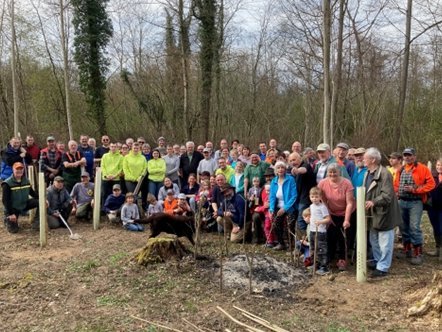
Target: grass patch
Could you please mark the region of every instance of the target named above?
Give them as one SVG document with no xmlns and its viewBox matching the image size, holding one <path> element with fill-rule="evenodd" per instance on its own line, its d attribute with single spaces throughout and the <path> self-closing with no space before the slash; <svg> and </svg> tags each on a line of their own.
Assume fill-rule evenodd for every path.
<svg viewBox="0 0 442 332">
<path fill-rule="evenodd" d="M 127 300 L 108 295 L 104 295 L 97 298 L 97 305 L 100 306 L 123 306 L 127 304 Z"/>
<path fill-rule="evenodd" d="M 73 263 L 68 267 L 68 271 L 73 272 L 89 272 L 94 269 L 100 266 L 99 262 L 97 260 L 93 259 L 82 262 L 75 262 Z"/>
<path fill-rule="evenodd" d="M 115 266 L 119 265 L 121 261 L 125 259 L 129 254 L 125 252 L 119 252 L 109 257 L 109 261 L 111 266 Z"/>
</svg>

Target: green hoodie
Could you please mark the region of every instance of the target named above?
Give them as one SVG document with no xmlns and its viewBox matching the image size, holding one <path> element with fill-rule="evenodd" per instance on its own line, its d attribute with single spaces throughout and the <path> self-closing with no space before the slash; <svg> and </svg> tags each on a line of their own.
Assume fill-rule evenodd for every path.
<svg viewBox="0 0 442 332">
<path fill-rule="evenodd" d="M 106 181 L 108 176 L 114 176 L 113 180 L 116 181 L 120 180 L 120 176 L 123 171 L 123 161 L 124 157 L 120 153 L 118 150 L 114 153 L 110 152 L 104 154 L 101 160 L 102 179 Z"/>
<path fill-rule="evenodd" d="M 149 177 L 148 175 L 149 180 L 156 182 L 162 182 L 164 179 L 166 175 L 166 163 L 164 159 L 160 158 L 156 159 L 152 159 L 147 162 L 148 167 Z"/>
<path fill-rule="evenodd" d="M 147 168 L 147 162 L 145 157 L 140 153 L 135 154 L 131 150 L 123 159 L 123 170 L 125 177 L 125 181 L 131 181 L 136 182 L 146 172 Z"/>
</svg>

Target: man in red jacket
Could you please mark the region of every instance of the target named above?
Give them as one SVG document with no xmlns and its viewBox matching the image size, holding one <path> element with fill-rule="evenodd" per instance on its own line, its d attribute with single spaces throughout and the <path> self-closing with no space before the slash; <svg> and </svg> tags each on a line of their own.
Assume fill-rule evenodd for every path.
<svg viewBox="0 0 442 332">
<path fill-rule="evenodd" d="M 404 165 L 394 182 L 395 191 L 398 195 L 403 223 L 401 229 L 403 246 L 404 246 L 403 252 L 397 256 L 411 258 L 411 264 L 420 266 L 423 262 L 422 253 L 423 237 L 421 227 L 421 222 L 423 209 L 423 205 L 427 199 L 427 195 L 435 186 L 435 182 L 429 169 L 424 165 L 416 161 L 416 153 L 414 148 L 405 148 L 402 153 L 404 161 Z"/>
</svg>

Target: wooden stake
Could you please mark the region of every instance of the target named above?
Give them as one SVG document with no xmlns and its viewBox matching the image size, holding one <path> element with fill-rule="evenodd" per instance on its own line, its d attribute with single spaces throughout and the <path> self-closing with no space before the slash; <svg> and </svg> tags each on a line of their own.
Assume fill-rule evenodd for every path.
<svg viewBox="0 0 442 332">
<path fill-rule="evenodd" d="M 40 233 L 40 246 L 44 248 L 47 244 L 47 230 L 48 228 L 47 223 L 47 219 L 46 196 L 46 188 L 45 184 L 44 173 L 40 171 L 39 176 L 39 207 L 40 227 L 39 225 Z"/>
</svg>

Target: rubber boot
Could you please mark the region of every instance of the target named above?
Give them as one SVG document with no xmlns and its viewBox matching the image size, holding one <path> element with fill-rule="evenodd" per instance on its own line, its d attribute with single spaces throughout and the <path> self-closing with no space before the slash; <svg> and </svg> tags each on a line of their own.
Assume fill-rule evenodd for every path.
<svg viewBox="0 0 442 332">
<path fill-rule="evenodd" d="M 423 264 L 422 247 L 421 245 L 417 245 L 413 247 L 413 255 L 411 259 L 411 264 L 414 265 L 421 265 Z"/>
<path fill-rule="evenodd" d="M 399 259 L 411 258 L 412 256 L 412 247 L 411 243 L 404 243 L 403 245 L 403 249 L 395 255 Z"/>
</svg>

